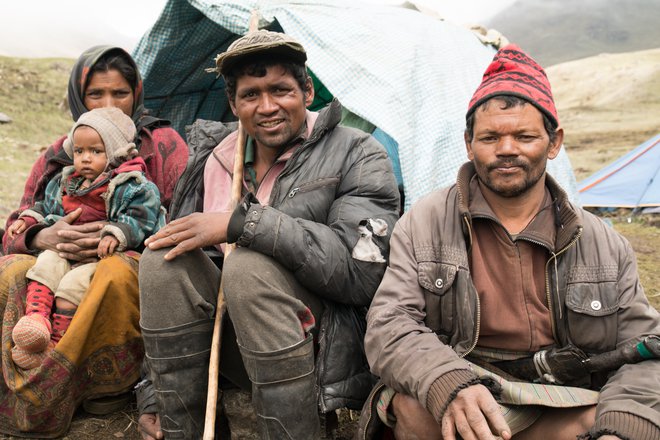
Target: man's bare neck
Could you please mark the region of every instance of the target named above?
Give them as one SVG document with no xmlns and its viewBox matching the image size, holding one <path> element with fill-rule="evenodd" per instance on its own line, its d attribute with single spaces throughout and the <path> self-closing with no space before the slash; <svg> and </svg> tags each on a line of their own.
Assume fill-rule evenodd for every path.
<svg viewBox="0 0 660 440">
<path fill-rule="evenodd" d="M 257 182 L 260 183 L 264 176 L 282 154 L 284 154 L 287 149 L 293 146 L 293 144 L 288 144 L 284 145 L 279 148 L 270 148 L 259 145 L 255 143 L 254 158 L 254 162 L 253 167 L 255 171 Z"/>
<path fill-rule="evenodd" d="M 530 222 L 538 213 L 545 197 L 545 179 L 541 178 L 537 184 L 526 192 L 516 197 L 504 197 L 497 195 L 480 182 L 480 188 L 483 195 L 494 213 L 505 228 L 511 234 L 519 234 Z"/>
</svg>

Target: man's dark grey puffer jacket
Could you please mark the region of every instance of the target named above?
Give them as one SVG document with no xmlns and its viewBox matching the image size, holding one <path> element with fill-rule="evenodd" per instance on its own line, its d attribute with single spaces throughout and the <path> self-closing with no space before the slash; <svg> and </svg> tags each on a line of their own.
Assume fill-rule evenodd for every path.
<svg viewBox="0 0 660 440">
<path fill-rule="evenodd" d="M 390 162 L 383 147 L 369 135 L 361 131 L 338 125 L 341 117 L 341 105 L 336 100 L 320 112 L 310 136 L 291 158 L 274 186 L 268 206 L 251 205 L 248 221 L 258 226 L 241 235 L 238 244 L 271 256 L 292 271 L 301 284 L 324 300 L 326 308 L 320 321 L 319 350 L 316 363 L 320 410 L 325 412 L 344 407 L 359 410 L 376 380 L 369 371 L 363 347 L 366 311 L 383 275 L 389 251 L 389 238 L 399 212 L 399 193 Z M 176 218 L 201 210 L 203 195 L 203 165 L 209 153 L 230 131 L 220 122 L 198 121 L 188 130 L 191 159 L 173 197 L 171 218 Z M 363 245 L 371 240 L 374 260 L 367 262 L 366 254 L 355 249 L 360 240 Z M 379 230 L 378 225 L 387 226 L 385 233 Z"/>
</svg>

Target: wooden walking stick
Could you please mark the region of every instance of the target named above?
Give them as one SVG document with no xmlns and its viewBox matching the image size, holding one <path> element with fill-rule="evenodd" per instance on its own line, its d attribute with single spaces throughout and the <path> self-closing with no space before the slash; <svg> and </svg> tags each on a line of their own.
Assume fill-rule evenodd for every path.
<svg viewBox="0 0 660 440">
<path fill-rule="evenodd" d="M 217 301 L 216 314 L 214 324 L 209 365 L 209 369 L 207 399 L 203 440 L 213 440 L 215 436 L 215 423 L 217 406 L 219 366 L 223 318 L 226 310 L 226 306 L 221 278 Z M 230 202 L 231 209 L 235 209 L 241 199 L 243 179 L 243 168 L 245 148 L 245 134 L 239 119 L 238 132 L 235 151 Z M 252 10 L 250 19 L 248 32 L 253 32 L 257 30 L 259 16 L 257 10 Z M 224 260 L 235 247 L 235 244 L 226 244 L 224 251 Z"/>
</svg>

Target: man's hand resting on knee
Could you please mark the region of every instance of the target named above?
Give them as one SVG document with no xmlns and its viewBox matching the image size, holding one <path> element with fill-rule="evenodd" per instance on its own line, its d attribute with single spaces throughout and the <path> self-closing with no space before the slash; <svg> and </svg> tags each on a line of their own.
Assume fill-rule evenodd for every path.
<svg viewBox="0 0 660 440">
<path fill-rule="evenodd" d="M 465 440 L 494 440 L 500 438 L 504 440 L 511 439 L 510 429 L 501 413 L 499 406 L 486 387 L 482 385 L 474 385 L 460 391 L 455 398 L 449 405 L 442 419 L 442 426 L 437 423 L 431 413 L 414 398 L 398 393 L 394 397 L 391 403 L 393 412 L 397 421 L 394 429 L 395 439 L 402 440 L 456 440 L 458 434 Z"/>
<path fill-rule="evenodd" d="M 455 440 L 458 433 L 463 440 L 492 440 L 499 438 L 506 440 L 511 439 L 511 431 L 502 414 L 499 406 L 488 389 L 482 385 L 472 385 L 460 391 L 449 405 L 442 418 L 442 435 L 444 440 Z"/>
<path fill-rule="evenodd" d="M 196 213 L 174 220 L 144 241 L 150 250 L 173 247 L 164 257 L 167 260 L 172 260 L 177 256 L 198 248 L 216 245 L 226 242 L 227 238 L 227 227 L 232 213 Z"/>
</svg>

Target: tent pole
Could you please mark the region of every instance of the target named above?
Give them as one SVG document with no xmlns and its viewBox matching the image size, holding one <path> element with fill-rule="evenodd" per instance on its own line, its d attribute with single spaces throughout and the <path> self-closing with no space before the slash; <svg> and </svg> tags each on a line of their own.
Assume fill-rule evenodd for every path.
<svg viewBox="0 0 660 440">
<path fill-rule="evenodd" d="M 215 439 L 215 424 L 217 408 L 219 365 L 223 318 L 226 311 L 226 305 L 221 278 L 220 287 L 218 293 L 217 303 L 210 354 L 207 398 L 203 439 L 210 440 Z M 245 132 L 239 120 L 238 127 L 238 134 L 235 151 L 231 193 L 231 209 L 236 208 L 241 198 L 243 179 L 243 169 L 245 149 Z M 256 9 L 251 12 L 248 33 L 258 30 L 259 15 Z M 225 260 L 236 244 L 226 244 L 224 255 Z"/>
</svg>

